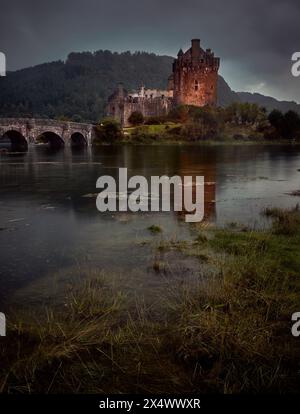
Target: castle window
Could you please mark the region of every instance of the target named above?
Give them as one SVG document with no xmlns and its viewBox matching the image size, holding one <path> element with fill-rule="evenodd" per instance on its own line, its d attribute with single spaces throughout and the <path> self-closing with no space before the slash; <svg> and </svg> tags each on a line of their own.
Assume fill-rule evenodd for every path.
<svg viewBox="0 0 300 414">
<path fill-rule="evenodd" d="M 195 80 L 194 88 L 196 92 L 197 90 L 198 92 L 199 87 L 199 83 L 198 80 Z"/>
</svg>

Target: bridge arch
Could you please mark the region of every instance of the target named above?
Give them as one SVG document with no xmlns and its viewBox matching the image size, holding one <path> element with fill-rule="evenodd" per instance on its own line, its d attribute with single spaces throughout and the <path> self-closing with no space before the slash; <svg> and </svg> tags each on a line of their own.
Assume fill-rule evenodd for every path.
<svg viewBox="0 0 300 414">
<path fill-rule="evenodd" d="M 38 135 L 35 141 L 37 143 L 47 143 L 50 147 L 55 148 L 59 148 L 64 146 L 66 144 L 65 143 L 62 137 L 58 134 L 57 133 L 50 130 L 45 130 L 47 131 L 44 131 Z"/>
<path fill-rule="evenodd" d="M 81 132 L 76 131 L 72 133 L 70 138 L 71 146 L 75 148 L 82 148 L 87 146 L 88 144 L 88 142 L 86 138 L 82 132 Z"/>
<path fill-rule="evenodd" d="M 19 131 L 16 129 L 9 129 L 2 133 L 0 137 L 0 141 L 3 147 L 12 151 L 21 152 L 26 152 L 28 149 L 28 144 L 27 140 L 23 134 Z"/>
</svg>

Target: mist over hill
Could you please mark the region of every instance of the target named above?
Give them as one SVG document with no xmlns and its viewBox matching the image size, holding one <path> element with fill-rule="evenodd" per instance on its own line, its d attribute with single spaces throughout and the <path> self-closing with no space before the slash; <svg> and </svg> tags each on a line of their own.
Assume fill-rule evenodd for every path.
<svg viewBox="0 0 300 414">
<path fill-rule="evenodd" d="M 126 89 L 137 89 L 142 83 L 151 88 L 166 88 L 168 78 L 171 73 L 173 58 L 168 56 L 159 56 L 152 53 L 140 52 L 130 53 L 132 52 L 114 53 L 108 50 L 93 52 L 71 53 L 65 62 L 61 61 L 47 63 L 8 73 L 6 77 L 0 77 L 0 117 L 42 117 L 55 118 L 64 117 L 77 121 L 89 121 L 96 122 L 105 115 L 105 107 L 108 97 L 114 90 L 118 82 L 123 82 Z M 300 113 L 300 105 L 293 102 L 281 101 L 263 95 L 232 91 L 224 79 L 219 75 L 218 90 L 218 101 L 220 106 L 225 106 L 235 101 L 244 101 L 254 102 L 265 107 L 269 110 L 276 108 L 285 111 L 292 109 Z"/>
</svg>

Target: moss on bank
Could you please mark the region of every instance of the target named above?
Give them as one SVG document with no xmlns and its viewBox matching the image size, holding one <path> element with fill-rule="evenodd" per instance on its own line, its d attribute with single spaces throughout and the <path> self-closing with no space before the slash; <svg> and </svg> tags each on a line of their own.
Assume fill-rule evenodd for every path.
<svg viewBox="0 0 300 414">
<path fill-rule="evenodd" d="M 164 242 L 163 250 L 174 249 L 199 258 L 199 278 L 196 284 L 173 284 L 161 294 L 163 309 L 158 316 L 153 310 L 157 305 L 145 306 L 142 299 L 134 306 L 130 305 L 126 294 L 111 286 L 108 277 L 94 274 L 92 278 L 86 277 L 68 292 L 63 309 L 49 308 L 27 314 L 22 311 L 9 321 L 8 336 L 1 344 L 0 391 L 5 392 L 96 392 L 100 393 L 137 392 L 219 392 L 224 393 L 247 392 L 297 392 L 299 388 L 299 340 L 290 333 L 292 313 L 300 310 L 300 211 L 296 208 L 290 211 L 275 209 L 265 212 L 274 221 L 270 230 L 253 231 L 233 225 L 230 229 L 198 229 L 193 242 Z M 207 264 L 213 270 L 206 274 Z"/>
</svg>

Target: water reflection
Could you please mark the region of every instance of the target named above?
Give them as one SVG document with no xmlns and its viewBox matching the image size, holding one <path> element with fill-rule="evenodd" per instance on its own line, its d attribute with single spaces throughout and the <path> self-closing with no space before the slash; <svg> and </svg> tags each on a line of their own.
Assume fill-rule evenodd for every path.
<svg viewBox="0 0 300 414">
<path fill-rule="evenodd" d="M 203 175 L 205 179 L 205 219 L 221 225 L 234 221 L 253 226 L 265 226 L 265 222 L 260 214 L 262 208 L 269 205 L 286 207 L 295 205 L 300 200 L 287 194 L 300 188 L 300 147 L 284 146 L 248 146 L 108 146 L 78 151 L 74 149 L 54 150 L 43 146 L 32 148 L 25 154 L 0 156 L 0 248 L 1 253 L 0 274 L 1 286 L 0 299 L 35 280 L 51 274 L 59 269 L 85 263 L 104 269 L 124 270 L 130 275 L 137 268 L 144 272 L 144 278 L 150 283 L 149 276 L 146 271 L 152 252 L 150 244 L 140 242 L 154 240 L 147 228 L 153 224 L 159 225 L 164 229 L 161 237 L 183 239 L 193 237 L 192 225 L 185 224 L 182 213 L 99 213 L 95 206 L 96 180 L 102 174 L 118 177 L 118 168 L 127 167 L 129 176 L 143 175 L 149 180 L 152 175 Z"/>
</svg>

